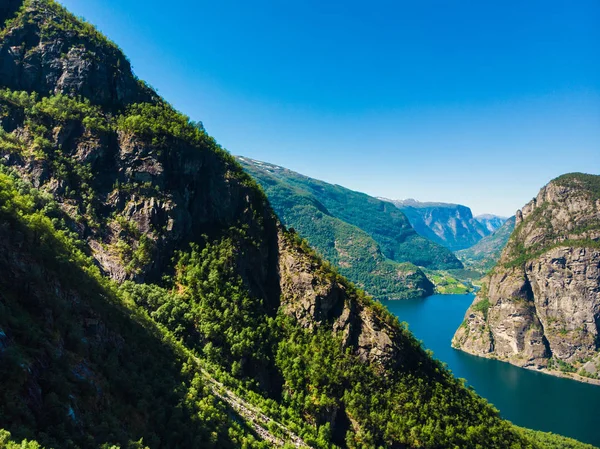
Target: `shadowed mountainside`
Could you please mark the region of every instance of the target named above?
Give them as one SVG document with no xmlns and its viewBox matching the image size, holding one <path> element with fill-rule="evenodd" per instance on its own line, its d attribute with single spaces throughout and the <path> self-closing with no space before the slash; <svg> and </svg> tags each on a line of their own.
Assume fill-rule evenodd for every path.
<svg viewBox="0 0 600 449">
<path fill-rule="evenodd" d="M 397 320 L 320 259 L 307 244 L 279 223 L 261 189 L 200 125 L 183 116 L 133 75 L 128 61 L 115 44 L 50 0 L 27 0 L 0 10 L 9 17 L 0 32 L 0 314 L 1 424 L 16 440 L 33 439 L 48 447 L 272 447 L 295 442 L 280 440 L 297 433 L 305 444 L 317 448 L 547 447 L 500 418 L 498 412 L 435 361 Z M 245 400 L 287 427 L 268 425 L 272 438 L 251 425 L 251 410 L 238 413 Z M 4 446 L 9 436 L 2 430 L 0 440 Z"/>
</svg>

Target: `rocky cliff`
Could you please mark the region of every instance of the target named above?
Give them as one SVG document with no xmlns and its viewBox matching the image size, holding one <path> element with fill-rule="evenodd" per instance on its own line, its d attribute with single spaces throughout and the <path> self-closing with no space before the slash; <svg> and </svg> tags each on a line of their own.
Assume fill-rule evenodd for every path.
<svg viewBox="0 0 600 449">
<path fill-rule="evenodd" d="M 0 32 L 0 277 L 0 314 L 1 424 L 18 438 L 34 438 L 51 447 L 103 447 L 110 445 L 163 447 L 266 447 L 261 438 L 204 383 L 209 371 L 235 390 L 296 429 L 312 446 L 409 447 L 534 445 L 427 354 L 411 334 L 396 319 L 324 263 L 298 236 L 286 230 L 278 221 L 261 189 L 200 125 L 181 115 L 132 74 L 129 62 L 115 44 L 50 0 L 2 3 L 1 19 L 8 19 Z"/>
<path fill-rule="evenodd" d="M 112 42 L 50 0 L 3 3 L 0 14 L 9 19 L 0 32 L 0 409 L 1 424 L 17 439 L 32 438 L 49 447 L 255 447 L 284 446 L 283 436 L 298 432 L 303 440 L 289 439 L 294 446 L 422 448 L 455 447 L 540 447 L 536 441 L 500 418 L 499 413 L 434 360 L 396 319 L 320 259 L 295 233 L 286 230 L 278 221 L 261 189 L 200 125 L 181 115 L 132 74 L 128 61 Z M 286 423 L 286 427 L 261 417 L 267 429 L 259 430 L 253 418 L 261 412 Z M 1 446 L 7 433 L 0 431 Z"/>
<path fill-rule="evenodd" d="M 470 208 L 457 204 L 430 202 L 421 202 L 411 199 L 406 200 L 389 200 L 395 205 L 407 216 L 411 224 L 419 234 L 454 251 L 464 249 L 472 246 L 485 236 L 492 232 L 487 225 L 474 218 Z"/>
<path fill-rule="evenodd" d="M 465 320 L 454 336 L 453 346 L 476 355 L 495 358 L 521 366 L 575 377 L 597 379 L 600 368 L 600 348 L 600 175 L 568 174 L 555 179 L 542 189 L 537 196 L 516 214 L 516 226 L 500 259 L 466 314 Z"/>
</svg>

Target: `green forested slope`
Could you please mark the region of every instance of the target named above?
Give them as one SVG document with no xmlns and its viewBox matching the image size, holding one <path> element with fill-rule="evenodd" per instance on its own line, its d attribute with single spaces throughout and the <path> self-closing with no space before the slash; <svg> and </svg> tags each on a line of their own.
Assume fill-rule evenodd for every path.
<svg viewBox="0 0 600 449">
<path fill-rule="evenodd" d="M 389 204 L 367 195 L 306 177 L 281 167 L 244 158 L 238 158 L 243 167 L 258 181 L 265 191 L 277 214 L 285 224 L 292 227 L 313 246 L 344 275 L 378 299 L 398 299 L 427 295 L 433 293 L 433 287 L 421 270 L 416 265 L 433 269 L 461 267 L 460 263 L 450 251 L 417 235 L 401 212 Z"/>
<path fill-rule="evenodd" d="M 104 443 L 127 446 L 141 439 L 147 446 L 220 447 L 238 447 L 243 441 L 258 443 L 247 428 L 230 419 L 227 408 L 210 393 L 203 379 L 172 341 L 118 291 L 116 285 L 104 277 L 78 244 L 59 208 L 46 196 L 11 177 L 0 173 L 0 336 L 0 425 L 9 428 L 15 436 L 37 440 L 50 447 L 96 447 Z"/>
<path fill-rule="evenodd" d="M 129 63 L 114 44 L 49 0 L 26 0 L 21 8 L 0 9 L 0 14 L 17 14 L 0 33 L 0 157 L 0 429 L 0 447 L 12 447 L 25 438 L 53 448 L 98 447 L 266 447 L 284 444 L 284 431 L 274 421 L 266 426 L 273 440 L 250 429 L 251 415 L 238 415 L 216 396 L 232 396 L 253 404 L 312 447 L 519 448 L 545 447 L 500 418 L 498 412 L 433 359 L 399 321 L 323 262 L 297 234 L 286 231 L 278 222 L 262 191 L 232 158 L 197 124 L 178 113 L 131 74 Z M 224 383 L 215 389 L 214 377 Z"/>
<path fill-rule="evenodd" d="M 456 252 L 457 257 L 464 263 L 466 267 L 478 271 L 483 275 L 495 265 L 499 259 L 502 251 L 506 245 L 510 236 L 514 229 L 515 223 L 515 217 L 513 216 L 506 221 L 502 226 L 493 233 L 483 238 L 472 247 Z"/>
<path fill-rule="evenodd" d="M 450 251 L 418 235 L 411 226 L 406 217 L 391 204 L 365 194 L 310 178 L 278 166 L 245 158 L 238 158 L 243 167 L 258 181 L 265 190 L 275 210 L 290 226 L 294 226 L 294 222 L 285 218 L 287 213 L 297 202 L 304 203 L 308 200 L 314 204 L 319 203 L 321 208 L 336 218 L 359 228 L 371 236 L 377 243 L 386 257 L 399 262 L 410 262 L 416 265 L 434 269 L 462 268 L 461 264 Z M 310 241 L 313 236 L 305 236 Z M 295 195 L 291 195 L 290 189 Z"/>
<path fill-rule="evenodd" d="M 285 224 L 292 227 L 314 247 L 344 275 L 377 299 L 402 299 L 412 297 L 426 296 L 433 293 L 433 285 L 418 267 L 409 262 L 397 262 L 384 256 L 380 246 L 371 235 L 358 227 L 335 216 L 309 191 L 277 178 L 249 163 L 247 159 L 239 159 L 247 171 L 252 174 L 265 190 L 278 215 Z"/>
</svg>

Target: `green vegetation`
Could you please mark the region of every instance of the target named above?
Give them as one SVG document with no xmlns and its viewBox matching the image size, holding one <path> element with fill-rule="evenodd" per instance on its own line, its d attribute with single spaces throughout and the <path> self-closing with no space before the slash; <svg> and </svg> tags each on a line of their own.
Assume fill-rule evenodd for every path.
<svg viewBox="0 0 600 449">
<path fill-rule="evenodd" d="M 153 145 L 163 145 L 167 143 L 167 139 L 180 139 L 197 146 L 216 145 L 214 141 L 202 128 L 195 126 L 190 122 L 189 118 L 179 113 L 168 105 L 163 103 L 159 104 L 143 103 L 132 105 L 128 107 L 126 113 L 120 116 L 117 121 L 117 128 L 121 131 L 136 135 L 143 138 L 149 137 Z"/>
<path fill-rule="evenodd" d="M 37 442 L 24 440 L 18 443 L 12 440 L 10 432 L 0 428 L 0 449 L 43 449 Z"/>
<path fill-rule="evenodd" d="M 506 245 L 515 226 L 515 217 L 511 217 L 497 230 L 493 233 L 483 238 L 472 247 L 456 252 L 457 256 L 464 264 L 468 268 L 478 272 L 480 278 L 495 266 L 499 259 L 502 251 Z"/>
<path fill-rule="evenodd" d="M 116 44 L 108 39 L 91 24 L 87 22 L 82 18 L 75 18 L 58 3 L 53 0 L 23 0 L 20 8 L 13 17 L 7 20 L 0 32 L 0 38 L 3 38 L 8 31 L 14 28 L 22 27 L 28 23 L 33 23 L 40 13 L 52 17 L 52 20 L 45 20 L 40 22 L 41 26 L 41 35 L 46 40 L 52 40 L 64 35 L 77 36 L 84 39 L 89 43 L 97 47 L 101 47 L 107 49 L 123 58 L 123 54 Z"/>
<path fill-rule="evenodd" d="M 552 370 L 553 369 L 561 371 L 565 373 L 573 373 L 577 371 L 577 369 L 570 363 L 564 361 L 560 359 L 553 357 L 549 359 L 547 367 Z"/>
<path fill-rule="evenodd" d="M 400 262 L 410 262 L 418 266 L 434 269 L 462 268 L 461 264 L 450 251 L 418 235 L 412 228 L 405 215 L 390 203 L 335 185 L 309 178 L 281 167 L 243 158 L 237 158 L 243 167 L 256 179 L 266 192 L 275 210 L 285 223 L 292 227 L 297 228 L 292 220 L 286 218 L 289 210 L 297 204 L 311 203 L 322 212 L 361 229 L 373 238 L 381 248 L 381 252 L 389 259 Z M 310 243 L 314 236 L 306 236 Z"/>
<path fill-rule="evenodd" d="M 559 435 L 549 432 L 544 432 L 518 427 L 516 427 L 523 436 L 533 439 L 541 444 L 541 446 L 546 449 L 595 449 L 595 447 L 589 444 L 583 443 L 576 440 Z"/>
<path fill-rule="evenodd" d="M 245 169 L 260 183 L 281 220 L 305 238 L 344 275 L 377 299 L 401 299 L 432 294 L 434 288 L 417 265 L 432 268 L 459 268 L 460 264 L 448 250 L 417 235 L 401 212 L 389 204 L 363 194 L 308 178 L 285 169 L 267 164 L 239 158 Z M 446 272 L 437 275 L 456 285 L 440 289 L 449 292 L 464 292 L 458 281 L 452 280 Z"/>
<path fill-rule="evenodd" d="M 473 310 L 479 312 L 480 312 L 484 315 L 484 319 L 486 319 L 487 321 L 488 312 L 490 305 L 489 298 L 485 297 L 484 297 L 477 302 L 473 304 Z"/>
<path fill-rule="evenodd" d="M 297 234 L 280 229 L 261 189 L 203 129 L 162 101 L 95 106 L 89 98 L 4 90 L 0 95 L 2 165 L 0 171 L 0 281 L 0 415 L 5 431 L 0 431 L 0 447 L 48 447 L 151 448 L 166 447 L 265 448 L 270 446 L 218 394 L 232 395 L 278 421 L 264 426 L 281 439 L 289 428 L 315 449 L 396 447 L 537 448 L 536 437 L 525 436 L 431 356 L 399 321 L 325 262 Z M 53 1 L 35 0 L 33 9 L 19 13 L 10 26 L 21 27 L 26 40 L 35 40 L 35 33 L 93 51 L 96 64 L 108 63 L 97 54 L 114 53 L 113 64 L 127 60 L 92 27 L 78 22 Z M 294 288 L 284 292 L 278 278 L 280 257 L 288 257 L 318 284 L 332 284 L 332 298 L 307 297 L 308 309 L 330 300 L 348 312 L 346 323 L 334 316 L 297 322 L 286 306 L 299 304 Z M 414 250 L 432 264 L 456 262 L 405 227 L 386 227 L 387 215 L 404 224 L 404 216 L 391 210 L 371 224 L 389 237 L 380 247 L 396 255 Z M 381 326 L 373 335 L 394 346 L 394 360 L 364 358 L 370 350 L 360 339 L 361 327 Z M 319 201 L 312 204 L 325 215 L 336 208 Z M 368 207 L 388 210 L 388 203 L 367 201 Z M 358 204 L 343 213 L 355 214 Z"/>
<path fill-rule="evenodd" d="M 436 292 L 440 294 L 465 294 L 473 291 L 473 286 L 467 281 L 461 280 L 465 277 L 459 277 L 453 274 L 454 271 L 458 271 L 464 276 L 463 270 L 438 271 L 424 270 L 428 278 L 434 283 Z"/>
<path fill-rule="evenodd" d="M 568 173 L 570 174 L 565 174 L 554 179 L 553 182 L 559 185 L 575 189 L 580 190 L 591 196 L 596 201 L 600 199 L 600 177 L 596 175 L 580 173 Z"/>
<path fill-rule="evenodd" d="M 83 253 L 73 234 L 66 229 L 56 229 L 65 223 L 51 201 L 27 185 L 0 173 L 0 246 L 4 255 L 16 235 L 22 246 L 13 252 L 10 259 L 0 258 L 0 269 L 17 276 L 16 281 L 1 279 L 0 327 L 11 339 L 2 354 L 0 396 L 0 415 L 17 438 L 35 439 L 45 446 L 60 447 L 92 446 L 107 442 L 129 447 L 142 436 L 151 448 L 160 442 L 170 446 L 236 447 L 243 441 L 250 445 L 261 446 L 243 426 L 229 419 L 226 408 L 213 397 L 193 363 L 169 334 L 162 332 L 142 313 L 120 297 L 115 285 L 102 275 L 89 256 Z M 18 394 L 28 385 L 35 390 L 40 404 L 33 406 Z M 28 260 L 27 267 L 19 269 L 12 265 L 20 260 Z M 50 278 L 55 286 L 49 291 L 45 284 Z"/>
</svg>

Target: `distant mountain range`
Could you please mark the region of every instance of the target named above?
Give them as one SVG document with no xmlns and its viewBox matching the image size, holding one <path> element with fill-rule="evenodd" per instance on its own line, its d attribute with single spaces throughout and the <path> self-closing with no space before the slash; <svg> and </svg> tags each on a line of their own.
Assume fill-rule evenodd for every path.
<svg viewBox="0 0 600 449">
<path fill-rule="evenodd" d="M 487 229 L 491 234 L 498 230 L 508 219 L 507 218 L 491 214 L 483 214 L 474 217 L 477 221 Z"/>
<path fill-rule="evenodd" d="M 455 253 L 468 269 L 472 269 L 484 274 L 494 266 L 500 257 L 502 251 L 506 245 L 511 234 L 515 226 L 515 216 L 512 216 L 502 224 L 502 226 L 493 233 L 483 238 L 473 246 L 469 248 L 455 252 Z"/>
<path fill-rule="evenodd" d="M 408 218 L 415 231 L 422 236 L 442 245 L 453 251 L 465 249 L 474 245 L 484 237 L 491 234 L 505 222 L 506 218 L 488 214 L 474 217 L 470 208 L 463 205 L 438 202 L 420 202 L 414 199 L 400 200 L 392 200 L 380 198 L 385 201 L 389 201 L 398 207 Z"/>
<path fill-rule="evenodd" d="M 287 226 L 292 227 L 346 276 L 376 298 L 401 298 L 427 295 L 433 293 L 433 286 L 418 266 L 430 269 L 458 269 L 464 266 L 450 250 L 421 236 L 414 230 L 406 216 L 392 204 L 359 192 L 311 178 L 279 166 L 242 157 L 237 158 L 247 172 L 263 187 L 276 213 Z"/>
</svg>

